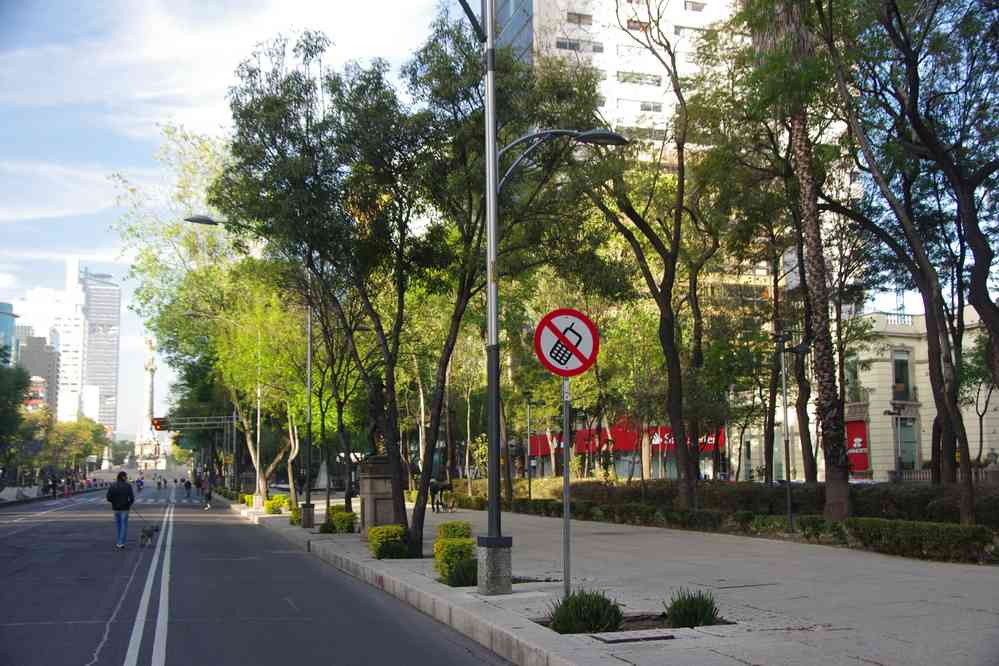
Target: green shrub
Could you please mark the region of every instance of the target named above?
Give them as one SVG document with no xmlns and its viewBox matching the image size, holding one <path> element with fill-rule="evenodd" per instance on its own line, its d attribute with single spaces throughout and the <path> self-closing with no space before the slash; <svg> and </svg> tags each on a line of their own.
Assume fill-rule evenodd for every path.
<svg viewBox="0 0 999 666">
<path fill-rule="evenodd" d="M 480 496 L 470 496 L 463 494 L 455 494 L 457 508 L 476 510 L 485 510 L 487 506 L 487 498 Z"/>
<path fill-rule="evenodd" d="M 459 561 L 476 557 L 475 544 L 474 539 L 467 538 L 438 538 L 434 545 L 434 567 L 443 579 L 447 579 L 451 570 Z"/>
<path fill-rule="evenodd" d="M 579 590 L 552 604 L 549 613 L 549 628 L 561 634 L 611 632 L 619 629 L 623 621 L 623 614 L 619 605 L 605 596 L 602 592 Z"/>
<path fill-rule="evenodd" d="M 328 534 L 335 533 L 335 528 L 333 522 L 328 520 L 319 525 L 319 532 L 322 534 Z"/>
<path fill-rule="evenodd" d="M 465 587 L 477 585 L 477 559 L 473 558 L 469 558 L 460 560 L 453 565 L 445 578 L 445 583 L 452 587 Z"/>
<path fill-rule="evenodd" d="M 331 516 L 330 521 L 336 533 L 354 533 L 357 517 L 354 513 L 344 511 L 335 513 Z"/>
<path fill-rule="evenodd" d="M 690 591 L 680 587 L 672 596 L 668 605 L 664 603 L 667 627 L 676 628 L 689 628 L 719 624 L 720 618 L 712 594 L 704 591 Z"/>
<path fill-rule="evenodd" d="M 717 510 L 698 510 L 691 513 L 691 517 L 690 528 L 705 531 L 716 531 L 720 529 L 725 517 L 725 513 Z"/>
<path fill-rule="evenodd" d="M 404 490 L 404 498 L 407 503 L 415 503 L 417 499 L 418 490 Z"/>
<path fill-rule="evenodd" d="M 574 499 L 570 501 L 571 514 L 572 518 L 582 520 L 591 520 L 591 513 L 594 507 L 594 503 L 587 500 L 576 500 Z"/>
<path fill-rule="evenodd" d="M 264 510 L 266 514 L 281 514 L 282 506 L 280 502 L 277 502 L 272 499 L 269 499 L 264 502 Z"/>
<path fill-rule="evenodd" d="M 797 525 L 803 537 L 808 540 L 819 540 L 826 531 L 826 522 L 822 516 L 814 515 L 802 515 L 796 517 Z"/>
<path fill-rule="evenodd" d="M 447 538 L 472 538 L 471 524 L 467 521 L 448 521 L 438 525 L 437 530 L 437 535 L 438 539 Z"/>
<path fill-rule="evenodd" d="M 330 516 L 337 513 L 349 512 L 345 505 L 341 504 L 331 504 L 327 509 L 327 514 Z"/>
<path fill-rule="evenodd" d="M 987 546 L 992 543 L 993 535 L 987 527 L 869 518 L 851 518 L 846 521 L 846 530 L 863 548 L 883 553 L 925 559 L 967 561 L 977 562 L 985 559 Z"/>
<path fill-rule="evenodd" d="M 252 507 L 253 505 L 253 500 L 254 494 L 242 494 L 242 503 L 247 506 Z"/>
<path fill-rule="evenodd" d="M 384 525 L 370 528 L 367 533 L 369 549 L 375 559 L 388 559 L 408 557 L 407 533 L 405 528 L 400 525 Z"/>
<path fill-rule="evenodd" d="M 301 509 L 297 507 L 290 509 L 290 513 L 289 522 L 292 525 L 301 525 Z"/>
<path fill-rule="evenodd" d="M 758 515 L 753 518 L 749 528 L 753 533 L 760 534 L 775 534 L 783 532 L 787 532 L 788 527 L 786 517 L 782 516 Z"/>
<path fill-rule="evenodd" d="M 751 511 L 741 510 L 734 513 L 733 518 L 741 531 L 748 532 L 755 516 L 755 514 Z"/>
</svg>

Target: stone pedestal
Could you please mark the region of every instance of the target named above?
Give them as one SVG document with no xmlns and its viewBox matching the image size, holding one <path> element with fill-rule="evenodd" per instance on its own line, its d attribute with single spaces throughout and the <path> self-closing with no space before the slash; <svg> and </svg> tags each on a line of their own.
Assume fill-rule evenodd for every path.
<svg viewBox="0 0 999 666">
<path fill-rule="evenodd" d="M 479 594 L 486 595 L 512 594 L 512 563 L 511 559 L 512 541 L 511 537 L 479 537 L 477 553 L 478 564 L 477 579 L 477 590 Z"/>
<path fill-rule="evenodd" d="M 308 504 L 302 504 L 300 509 L 301 511 L 301 527 L 305 529 L 312 529 L 315 527 L 314 510 L 314 505 L 310 503 Z"/>
<path fill-rule="evenodd" d="M 395 520 L 392 497 L 392 476 L 388 456 L 372 456 L 360 465 L 360 529 L 361 539 L 367 541 L 367 530 L 374 526 L 394 524 Z"/>
</svg>

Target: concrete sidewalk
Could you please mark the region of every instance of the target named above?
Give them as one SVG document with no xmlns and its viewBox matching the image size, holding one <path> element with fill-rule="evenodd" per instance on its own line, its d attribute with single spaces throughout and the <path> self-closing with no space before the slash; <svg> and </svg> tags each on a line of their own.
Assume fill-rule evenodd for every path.
<svg viewBox="0 0 999 666">
<path fill-rule="evenodd" d="M 319 535 L 287 524 L 287 516 L 261 516 L 255 520 L 341 569 L 406 600 L 518 664 L 606 663 L 657 664 L 809 664 L 999 665 L 999 567 L 917 561 L 846 549 L 718 534 L 573 521 L 573 586 L 602 590 L 622 604 L 626 613 L 663 612 L 663 603 L 678 586 L 712 591 L 723 616 L 737 624 L 691 630 L 668 630 L 675 638 L 609 645 L 589 636 L 559 636 L 529 620 L 544 617 L 550 604 L 561 595 L 561 519 L 503 513 L 504 532 L 514 537 L 513 564 L 515 576 L 546 581 L 516 584 L 512 595 L 482 598 L 471 589 L 453 589 L 436 582 L 431 559 L 374 561 L 356 535 Z M 429 514 L 424 552 L 430 555 L 436 524 L 445 520 L 468 519 L 476 533 L 485 533 L 486 512 L 460 511 L 453 514 Z"/>
</svg>

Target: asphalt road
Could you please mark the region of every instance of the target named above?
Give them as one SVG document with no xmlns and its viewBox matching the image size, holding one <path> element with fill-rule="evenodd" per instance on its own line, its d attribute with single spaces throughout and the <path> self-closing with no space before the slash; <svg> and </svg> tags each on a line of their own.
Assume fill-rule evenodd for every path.
<svg viewBox="0 0 999 666">
<path fill-rule="evenodd" d="M 183 492 L 146 488 L 131 513 L 127 550 L 115 551 L 113 515 L 102 492 L 0 509 L 0 666 L 88 666 L 105 665 L 250 666 L 257 664 L 507 664 L 489 651 L 386 594 L 337 571 L 221 508 L 203 512 L 197 498 L 186 499 Z M 137 546 L 142 517 L 161 528 L 155 544 L 144 548 Z"/>
</svg>

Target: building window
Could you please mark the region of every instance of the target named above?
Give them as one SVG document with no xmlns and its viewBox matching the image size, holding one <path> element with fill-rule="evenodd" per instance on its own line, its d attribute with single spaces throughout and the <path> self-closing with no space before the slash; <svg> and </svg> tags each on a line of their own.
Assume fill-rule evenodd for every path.
<svg viewBox="0 0 999 666">
<path fill-rule="evenodd" d="M 685 0 L 684 5 L 685 10 L 695 12 L 702 12 L 707 4 L 703 2 L 697 2 L 693 0 Z"/>
<path fill-rule="evenodd" d="M 859 356 L 855 353 L 849 353 L 845 356 L 844 363 L 844 369 L 846 389 L 846 402 L 862 402 L 861 389 L 859 379 Z"/>
<path fill-rule="evenodd" d="M 618 71 L 617 76 L 618 82 L 642 85 L 661 86 L 662 82 L 661 76 L 657 75 L 634 72 Z"/>
<path fill-rule="evenodd" d="M 663 110 L 663 104 L 660 102 L 640 102 L 640 110 L 644 112 L 650 112 L 661 113 Z"/>
<path fill-rule="evenodd" d="M 908 401 L 912 399 L 910 379 L 910 360 L 908 351 L 897 350 L 893 352 L 893 401 Z"/>
<path fill-rule="evenodd" d="M 648 30 L 649 26 L 649 22 L 642 21 L 635 19 L 628 19 L 627 24 L 627 30 L 639 31 L 644 32 Z"/>
<path fill-rule="evenodd" d="M 562 38 L 556 40 L 556 49 L 598 53 L 602 53 L 604 50 L 603 44 L 599 42 L 586 41 L 574 39 Z"/>
<path fill-rule="evenodd" d="M 636 45 L 617 45 L 617 53 L 619 56 L 630 57 L 638 57 L 643 56 L 647 53 L 647 49 L 645 47 Z"/>
<path fill-rule="evenodd" d="M 692 36 L 697 33 L 705 32 L 703 28 L 698 28 L 676 25 L 674 27 L 674 34 L 677 36 L 683 36 L 684 34 L 688 34 Z"/>
<path fill-rule="evenodd" d="M 913 470 L 917 468 L 918 462 L 918 452 L 916 426 L 914 418 L 903 418 L 899 417 L 897 425 L 898 449 L 898 467 L 902 470 Z"/>
<path fill-rule="evenodd" d="M 568 23 L 579 25 L 584 25 L 588 26 L 592 24 L 593 19 L 592 15 L 573 12 L 567 12 L 566 19 Z"/>
</svg>

